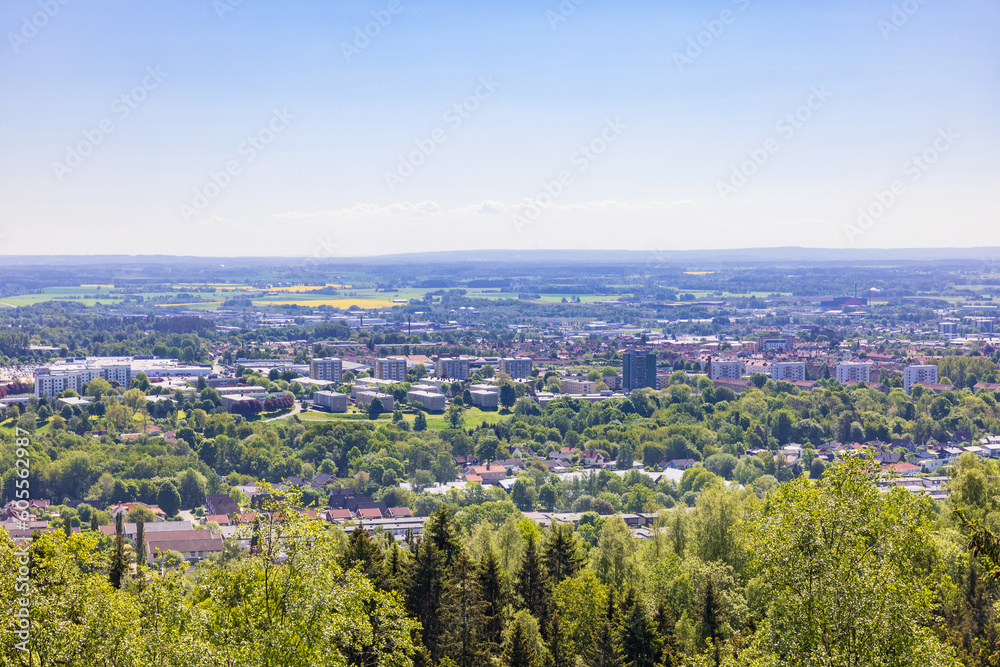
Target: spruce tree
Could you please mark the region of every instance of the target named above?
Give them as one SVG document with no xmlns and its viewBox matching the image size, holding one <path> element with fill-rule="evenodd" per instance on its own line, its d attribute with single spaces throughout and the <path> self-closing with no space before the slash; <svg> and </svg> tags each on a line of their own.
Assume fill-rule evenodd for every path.
<svg viewBox="0 0 1000 667">
<path fill-rule="evenodd" d="M 444 558 L 432 540 L 425 539 L 417 543 L 414 555 L 414 565 L 407 591 L 406 601 L 409 614 L 421 623 L 423 643 L 430 654 L 431 661 L 436 664 L 441 658 L 440 642 L 442 631 L 442 600 L 444 592 Z"/>
<path fill-rule="evenodd" d="M 477 578 L 483 599 L 486 604 L 484 611 L 484 633 L 483 637 L 486 648 L 491 654 L 497 653 L 502 642 L 505 623 L 505 610 L 508 600 L 505 577 L 496 554 L 492 550 L 482 557 Z"/>
<path fill-rule="evenodd" d="M 655 625 L 660 637 L 660 649 L 659 664 L 665 667 L 673 667 L 680 664 L 677 647 L 676 636 L 676 618 L 667 605 L 666 600 L 661 597 L 658 601 L 655 620 Z"/>
<path fill-rule="evenodd" d="M 442 618 L 444 629 L 442 640 L 442 652 L 450 656 L 459 667 L 473 667 L 481 663 L 486 656 L 486 644 L 483 642 L 486 604 L 475 576 L 475 568 L 465 551 L 461 549 L 454 558 L 446 582 L 446 590 L 443 597 Z"/>
<path fill-rule="evenodd" d="M 507 643 L 502 662 L 505 667 L 537 667 L 537 658 L 533 648 L 530 643 L 522 622 L 518 621 L 515 624 Z"/>
<path fill-rule="evenodd" d="M 566 627 L 562 622 L 558 611 L 553 611 L 549 631 L 549 653 L 547 662 L 553 667 L 574 667 L 575 663 L 575 657 L 572 652 Z"/>
<path fill-rule="evenodd" d="M 660 640 L 644 610 L 641 601 L 636 600 L 629 608 L 627 615 L 623 615 L 621 627 L 619 633 L 619 642 L 625 667 L 655 667 L 660 653 Z"/>
<path fill-rule="evenodd" d="M 359 567 L 362 573 L 378 587 L 384 588 L 385 578 L 383 563 L 383 555 L 377 544 L 372 541 L 366 529 L 359 525 L 355 528 L 350 537 L 345 551 L 339 559 L 341 567 L 345 570 L 355 567 Z"/>
<path fill-rule="evenodd" d="M 449 566 L 461 547 L 458 540 L 457 527 L 452 518 L 452 511 L 446 507 L 442 507 L 432 513 L 427 522 L 426 529 L 427 535 L 433 542 L 444 558 L 445 566 Z"/>
<path fill-rule="evenodd" d="M 530 533 L 520 568 L 517 575 L 516 590 L 521 602 L 521 606 L 532 614 L 544 628 L 547 621 L 547 611 L 549 596 L 549 581 L 534 535 Z"/>
<path fill-rule="evenodd" d="M 579 554 L 577 539 L 570 525 L 557 523 L 552 526 L 550 536 L 544 554 L 545 564 L 553 585 L 557 585 L 565 579 L 573 576 L 584 566 L 584 558 Z"/>
<path fill-rule="evenodd" d="M 90 531 L 97 531 L 99 528 L 97 515 L 96 510 L 91 512 L 90 525 Z"/>
</svg>

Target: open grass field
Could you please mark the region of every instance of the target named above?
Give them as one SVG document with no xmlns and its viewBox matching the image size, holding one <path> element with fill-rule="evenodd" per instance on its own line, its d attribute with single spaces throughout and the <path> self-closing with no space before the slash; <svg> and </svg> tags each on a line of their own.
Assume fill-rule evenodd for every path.
<svg viewBox="0 0 1000 667">
<path fill-rule="evenodd" d="M 494 424 L 510 414 L 510 412 L 493 410 L 484 411 L 474 407 L 465 410 L 464 429 L 477 428 L 481 423 Z M 337 414 L 310 411 L 299 413 L 298 417 L 304 422 L 311 422 L 368 420 L 367 414 L 359 411 Z M 441 430 L 449 428 L 446 417 L 442 414 L 430 414 L 427 418 L 429 430 Z M 379 421 L 389 422 L 392 416 L 391 412 L 379 416 Z M 412 423 L 415 419 L 415 414 L 406 414 L 403 418 Z"/>
</svg>

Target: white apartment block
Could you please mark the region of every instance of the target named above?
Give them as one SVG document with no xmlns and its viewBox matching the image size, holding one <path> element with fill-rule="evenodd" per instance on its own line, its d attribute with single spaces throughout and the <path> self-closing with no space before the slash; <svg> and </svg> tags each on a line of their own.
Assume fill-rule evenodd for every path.
<svg viewBox="0 0 1000 667">
<path fill-rule="evenodd" d="M 871 371 L 873 367 L 873 363 L 849 362 L 845 362 L 836 365 L 836 378 L 839 382 L 844 383 L 855 381 L 867 383 L 871 382 Z"/>
<path fill-rule="evenodd" d="M 436 374 L 438 378 L 458 380 L 463 381 L 469 379 L 470 365 L 470 357 L 447 357 L 443 356 L 438 358 L 436 365 Z"/>
<path fill-rule="evenodd" d="M 375 379 L 389 380 L 395 382 L 402 382 L 406 381 L 406 371 L 407 369 L 406 360 L 402 358 L 377 358 L 373 367 Z"/>
<path fill-rule="evenodd" d="M 325 358 L 323 359 L 314 359 L 310 361 L 309 376 L 312 379 L 324 380 L 338 383 L 341 382 L 342 372 L 342 361 L 338 358 Z"/>
<path fill-rule="evenodd" d="M 714 381 L 718 379 L 741 379 L 743 375 L 743 361 L 728 361 L 712 359 L 710 362 L 710 379 Z"/>
<path fill-rule="evenodd" d="M 780 381 L 782 380 L 791 382 L 798 381 L 806 381 L 806 362 L 774 362 L 771 366 L 771 376 L 774 381 Z"/>
<path fill-rule="evenodd" d="M 587 380 L 584 378 L 562 378 L 560 381 L 561 388 L 563 393 L 577 395 L 596 393 L 596 382 Z"/>
<path fill-rule="evenodd" d="M 521 358 L 501 358 L 499 362 L 499 371 L 506 374 L 513 379 L 529 378 L 532 368 L 532 363 L 531 358 Z"/>
<path fill-rule="evenodd" d="M 903 384 L 905 393 L 910 394 L 912 386 L 917 383 L 928 384 L 936 384 L 938 381 L 938 367 L 935 365 L 913 365 L 905 368 L 903 375 Z"/>
<path fill-rule="evenodd" d="M 172 377 L 205 376 L 211 373 L 211 366 L 197 366 L 181 364 L 172 360 L 146 359 L 134 359 L 130 357 L 89 357 L 59 362 L 37 370 L 35 380 L 35 394 L 36 398 L 53 397 L 65 389 L 71 389 L 81 394 L 88 383 L 99 378 L 128 387 L 139 372 L 143 372 L 149 377 Z"/>
</svg>

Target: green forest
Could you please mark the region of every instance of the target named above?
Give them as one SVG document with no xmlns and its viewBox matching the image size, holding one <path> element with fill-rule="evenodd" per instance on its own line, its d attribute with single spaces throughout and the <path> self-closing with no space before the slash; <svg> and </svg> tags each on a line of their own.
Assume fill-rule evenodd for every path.
<svg viewBox="0 0 1000 667">
<path fill-rule="evenodd" d="M 20 665 L 448 665 L 647 667 L 678 665 L 901 665 L 998 664 L 997 588 L 989 570 L 967 552 L 961 521 L 902 489 L 881 493 L 872 483 L 880 468 L 860 456 L 830 466 L 819 481 L 798 477 L 759 498 L 754 492 L 713 486 L 702 491 L 692 511 L 680 508 L 661 513 L 649 540 L 635 540 L 621 517 L 585 513 L 580 526 L 593 528 L 594 544 L 568 523 L 542 529 L 502 499 L 458 509 L 442 506 L 427 521 L 423 535 L 398 542 L 384 533 L 333 529 L 296 511 L 302 500 L 293 492 L 273 492 L 267 510 L 241 534 L 251 545 L 245 553 L 230 545 L 222 555 L 183 574 L 169 568 L 129 570 L 131 551 L 126 541 L 93 531 L 41 533 L 23 551 L 6 538 L 0 544 L 0 579 L 4 610 L 30 604 L 30 623 L 21 631 L 12 612 L 1 632 L 5 664 Z M 955 481 L 957 498 L 978 518 L 992 510 L 997 497 L 997 465 L 963 458 Z"/>
</svg>

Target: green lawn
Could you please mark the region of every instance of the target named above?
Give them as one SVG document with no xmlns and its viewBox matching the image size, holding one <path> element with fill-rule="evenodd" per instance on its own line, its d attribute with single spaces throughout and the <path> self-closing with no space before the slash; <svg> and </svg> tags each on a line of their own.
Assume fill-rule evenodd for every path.
<svg viewBox="0 0 1000 667">
<path fill-rule="evenodd" d="M 511 413 L 504 411 L 490 410 L 484 411 L 474 407 L 466 410 L 465 415 L 464 428 L 468 429 L 478 427 L 480 423 L 494 424 Z M 299 418 L 305 422 L 319 422 L 345 420 L 368 420 L 367 414 L 359 411 L 337 414 L 310 411 L 299 413 Z M 429 414 L 427 421 L 429 430 L 443 430 L 449 428 L 446 416 L 442 414 Z M 392 417 L 392 413 L 381 414 L 378 420 L 389 422 Z M 412 423 L 415 419 L 415 414 L 406 414 L 403 418 Z"/>
</svg>

